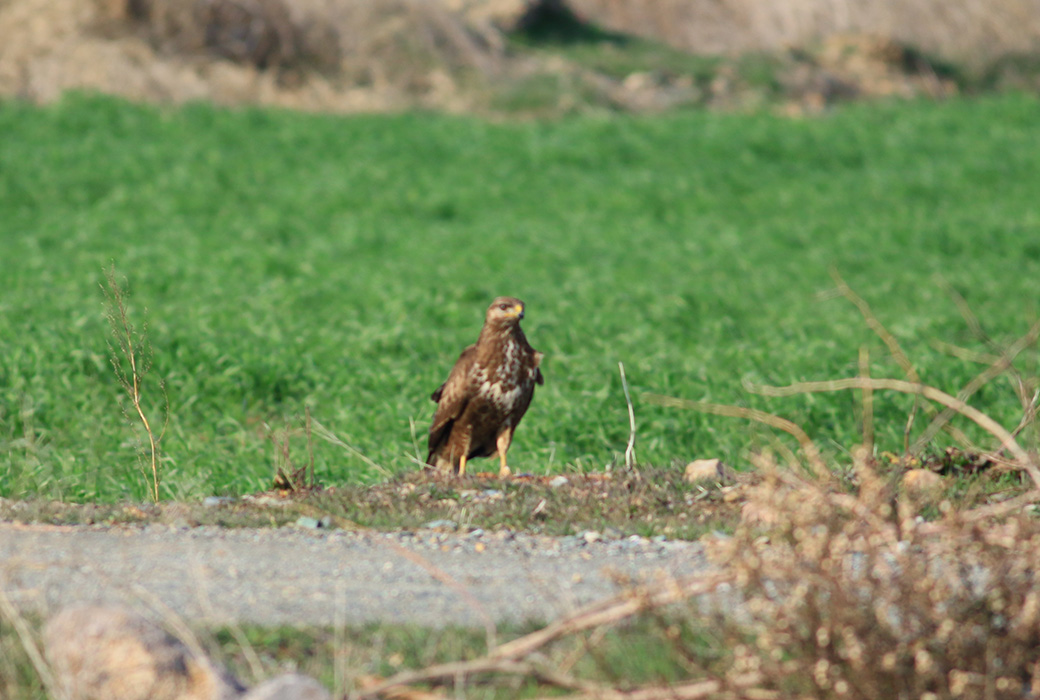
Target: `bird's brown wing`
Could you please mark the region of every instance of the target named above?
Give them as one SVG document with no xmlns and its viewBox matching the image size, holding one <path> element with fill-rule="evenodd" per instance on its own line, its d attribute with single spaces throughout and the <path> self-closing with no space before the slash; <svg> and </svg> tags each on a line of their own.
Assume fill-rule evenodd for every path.
<svg viewBox="0 0 1040 700">
<path fill-rule="evenodd" d="M 438 403 L 429 433 L 428 445 L 431 458 L 448 439 L 454 422 L 462 413 L 473 395 L 473 388 L 471 384 L 471 371 L 476 360 L 476 346 L 472 345 L 463 351 L 449 374 L 448 378 L 430 397 Z"/>
</svg>

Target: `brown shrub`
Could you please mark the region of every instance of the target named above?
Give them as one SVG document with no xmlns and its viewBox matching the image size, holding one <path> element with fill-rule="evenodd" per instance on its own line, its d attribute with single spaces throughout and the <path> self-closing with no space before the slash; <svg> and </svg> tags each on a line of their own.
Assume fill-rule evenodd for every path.
<svg viewBox="0 0 1040 700">
<path fill-rule="evenodd" d="M 717 547 L 713 557 L 733 568 L 748 614 L 733 631 L 733 643 L 742 647 L 745 666 L 765 679 L 768 688 L 820 697 L 867 698 L 1034 697 L 1040 686 L 1040 525 L 1034 517 L 1017 516 L 1000 525 L 971 523 L 952 514 L 934 523 L 924 523 L 867 464 L 858 464 L 859 492 L 854 498 L 817 480 L 808 481 L 765 464 L 769 479 L 750 496 L 759 509 L 777 514 L 765 537 L 760 525 L 739 528 L 735 536 Z"/>
<path fill-rule="evenodd" d="M 412 78 L 414 73 L 438 67 L 450 70 L 473 68 L 486 73 L 494 69 L 494 48 L 502 43 L 486 28 L 478 30 L 464 24 L 461 16 L 448 10 L 443 4 L 418 0 L 301 0 L 293 3 L 277 0 L 132 0 L 128 14 L 158 49 L 169 54 L 209 53 L 235 62 L 261 68 L 318 65 L 326 69 L 345 70 L 349 81 Z"/>
<path fill-rule="evenodd" d="M 205 51 L 238 63 L 249 64 L 260 68 L 288 66 L 299 62 L 304 49 L 301 35 L 282 0 L 130 0 L 127 7 L 127 18 L 139 25 L 149 40 L 159 49 L 168 53 L 197 53 Z"/>
</svg>

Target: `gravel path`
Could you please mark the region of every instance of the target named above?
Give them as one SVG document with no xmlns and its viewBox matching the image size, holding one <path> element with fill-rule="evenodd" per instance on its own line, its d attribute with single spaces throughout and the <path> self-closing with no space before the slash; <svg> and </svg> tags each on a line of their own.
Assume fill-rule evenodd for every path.
<svg viewBox="0 0 1040 700">
<path fill-rule="evenodd" d="M 189 620 L 211 623 L 244 622 L 267 624 L 355 624 L 373 621 L 408 622 L 431 626 L 449 624 L 480 625 L 480 607 L 496 621 L 549 620 L 579 605 L 617 592 L 616 576 L 691 575 L 709 570 L 700 544 L 687 542 L 657 542 L 639 538 L 608 540 L 595 535 L 554 538 L 475 531 L 463 536 L 422 529 L 414 533 L 379 533 L 296 529 L 231 530 L 216 528 L 37 526 L 0 523 L 0 585 L 19 608 L 48 612 L 74 602 L 106 602 L 138 600 L 153 608 L 155 599 Z"/>
</svg>

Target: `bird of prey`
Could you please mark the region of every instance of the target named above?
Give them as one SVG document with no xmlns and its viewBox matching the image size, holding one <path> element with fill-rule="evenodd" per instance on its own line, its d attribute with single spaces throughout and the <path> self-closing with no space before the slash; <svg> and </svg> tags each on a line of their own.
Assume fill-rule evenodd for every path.
<svg viewBox="0 0 1040 700">
<path fill-rule="evenodd" d="M 544 353 L 533 350 L 519 325 L 526 307 L 520 299 L 499 296 L 488 308 L 478 340 L 462 352 L 446 380 L 430 397 L 438 404 L 429 433 L 427 464 L 441 471 L 452 471 L 464 476 L 467 460 L 499 454 L 501 476 L 509 476 L 506 456 L 515 430 L 531 403 L 535 385 L 545 382 L 539 367 Z"/>
</svg>

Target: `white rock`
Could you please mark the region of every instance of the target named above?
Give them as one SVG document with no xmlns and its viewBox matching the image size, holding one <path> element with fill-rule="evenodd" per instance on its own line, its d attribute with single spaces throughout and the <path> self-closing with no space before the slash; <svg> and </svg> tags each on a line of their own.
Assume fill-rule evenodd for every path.
<svg viewBox="0 0 1040 700">
<path fill-rule="evenodd" d="M 687 482 L 694 483 L 709 481 L 723 483 L 731 480 L 731 476 L 727 467 L 720 459 L 699 459 L 686 464 L 684 477 Z"/>
<path fill-rule="evenodd" d="M 242 696 L 242 700 L 330 700 L 332 694 L 315 679 L 299 674 L 285 674 L 271 679 L 255 687 Z"/>
<path fill-rule="evenodd" d="M 903 475 L 901 483 L 904 491 L 910 498 L 919 503 L 930 503 L 936 501 L 942 494 L 945 488 L 944 480 L 939 474 L 927 469 L 910 469 Z"/>
</svg>

